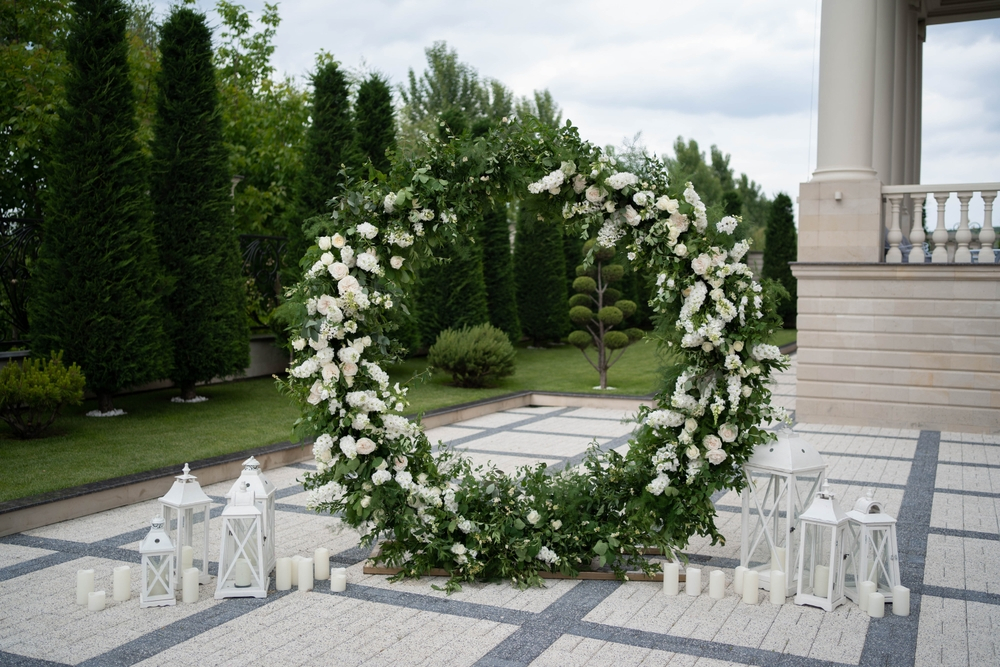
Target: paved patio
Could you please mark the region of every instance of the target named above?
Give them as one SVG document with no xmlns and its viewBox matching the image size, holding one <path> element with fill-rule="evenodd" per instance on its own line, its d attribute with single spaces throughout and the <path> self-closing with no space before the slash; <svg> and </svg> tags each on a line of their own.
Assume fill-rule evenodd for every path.
<svg viewBox="0 0 1000 667">
<path fill-rule="evenodd" d="M 912 616 L 871 619 L 850 602 L 831 613 L 801 606 L 741 605 L 730 584 L 739 553 L 739 497 L 731 492 L 718 499 L 719 524 L 729 543 L 715 547 L 696 539 L 687 548 L 693 564 L 703 566 L 704 595 L 666 597 L 657 583 L 594 581 L 552 581 L 547 588 L 520 591 L 505 583 L 470 585 L 450 597 L 432 589 L 433 579 L 390 584 L 385 576 L 364 576 L 356 535 L 331 517 L 314 515 L 304 508 L 305 494 L 295 479 L 312 466 L 304 463 L 266 472 L 279 489 L 276 544 L 280 555 L 309 554 L 319 546 L 329 548 L 335 565 L 349 568 L 346 593 L 331 593 L 327 582 L 318 582 L 313 592 L 271 592 L 267 599 L 213 600 L 214 586 L 202 586 L 199 603 L 141 610 L 138 601 L 138 544 L 158 506 L 147 502 L 0 538 L 0 664 L 7 665 L 476 665 L 480 666 L 657 665 L 713 667 L 725 665 L 1000 665 L 1000 526 L 1000 436 L 798 424 L 795 428 L 817 446 L 828 462 L 832 488 L 846 508 L 872 487 L 890 514 L 897 515 L 903 584 L 911 589 Z M 506 470 L 540 459 L 555 467 L 576 463 L 594 438 L 605 448 L 625 447 L 630 429 L 619 412 L 589 408 L 526 408 L 497 413 L 429 431 L 429 436 L 467 450 L 475 461 L 491 460 Z M 110 592 L 113 567 L 133 564 L 133 599 L 94 613 L 75 604 L 76 570 L 96 569 L 96 589 Z M 792 411 L 794 407 L 794 367 L 776 382 L 776 400 Z M 724 600 L 707 597 L 708 571 L 723 569 L 730 583 Z M 206 486 L 219 514 L 230 483 Z"/>
</svg>

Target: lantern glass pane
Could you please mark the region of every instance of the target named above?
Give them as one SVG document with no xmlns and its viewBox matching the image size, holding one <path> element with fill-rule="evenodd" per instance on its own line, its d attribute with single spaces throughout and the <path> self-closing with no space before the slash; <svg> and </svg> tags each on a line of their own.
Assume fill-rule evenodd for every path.
<svg viewBox="0 0 1000 667">
<path fill-rule="evenodd" d="M 149 588 L 149 596 L 155 596 L 166 595 L 168 592 L 165 582 L 169 580 L 170 573 L 165 571 L 168 564 L 169 556 L 163 555 L 148 555 L 147 585 Z"/>
<path fill-rule="evenodd" d="M 797 543 L 797 539 L 788 522 L 788 508 L 792 488 L 789 477 L 762 471 L 749 470 L 747 473 L 750 484 L 744 492 L 749 494 L 748 538 L 747 567 L 765 572 L 775 569 L 784 569 L 784 565 L 778 566 L 783 561 L 782 552 L 788 552 L 791 544 L 790 562 L 794 571 Z"/>
<path fill-rule="evenodd" d="M 829 582 L 839 576 L 839 563 L 832 567 L 830 559 L 831 545 L 834 538 L 832 528 L 808 523 L 804 523 L 801 529 L 805 531 L 803 568 L 802 575 L 802 592 L 828 599 Z"/>
</svg>

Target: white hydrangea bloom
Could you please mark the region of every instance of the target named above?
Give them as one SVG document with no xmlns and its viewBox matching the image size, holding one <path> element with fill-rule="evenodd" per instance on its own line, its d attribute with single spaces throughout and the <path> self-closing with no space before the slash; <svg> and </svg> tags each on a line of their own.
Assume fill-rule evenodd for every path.
<svg viewBox="0 0 1000 667">
<path fill-rule="evenodd" d="M 356 230 L 359 235 L 364 238 L 370 240 L 375 238 L 379 231 L 377 227 L 367 222 L 363 222 L 357 226 Z"/>
<path fill-rule="evenodd" d="M 738 224 L 738 219 L 732 216 L 724 216 L 716 225 L 718 231 L 727 234 L 732 234 Z"/>
<path fill-rule="evenodd" d="M 629 172 L 618 172 L 608 177 L 605 181 L 605 183 L 616 190 L 620 190 L 625 187 L 634 185 L 638 182 L 638 178 L 636 175 Z"/>
<path fill-rule="evenodd" d="M 539 551 L 536 557 L 538 560 L 551 565 L 556 563 L 559 559 L 557 554 L 546 546 L 542 546 Z"/>
</svg>

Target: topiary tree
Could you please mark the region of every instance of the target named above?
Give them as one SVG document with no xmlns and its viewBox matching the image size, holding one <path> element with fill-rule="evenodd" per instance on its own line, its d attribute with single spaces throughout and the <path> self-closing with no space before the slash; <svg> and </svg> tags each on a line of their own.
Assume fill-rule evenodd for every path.
<svg viewBox="0 0 1000 667">
<path fill-rule="evenodd" d="M 137 127 L 134 92 L 128 69 L 128 48 L 125 36 L 128 14 L 120 0 L 79 0 L 67 44 L 66 104 L 56 125 L 48 174 L 43 239 L 34 271 L 30 307 L 32 351 L 43 355 L 62 349 L 68 363 L 78 363 L 97 397 L 100 413 L 113 412 L 113 394 L 123 388 L 165 377 L 169 371 L 170 347 L 163 329 L 159 292 L 163 286 L 148 199 L 148 168 L 136 139 Z"/>
<path fill-rule="evenodd" d="M 162 27 L 160 72 L 157 78 L 156 114 L 153 124 L 151 197 L 153 202 L 155 229 L 165 272 L 173 281 L 173 289 L 166 299 L 166 330 L 173 344 L 174 363 L 170 378 L 179 386 L 182 400 L 195 400 L 195 384 L 219 376 L 241 374 L 249 363 L 249 333 L 241 268 L 242 259 L 230 211 L 230 186 L 212 54 L 211 34 L 203 15 L 187 7 L 176 7 Z"/>
<path fill-rule="evenodd" d="M 583 252 L 585 257 L 592 252 L 593 264 L 577 266 L 578 277 L 574 280 L 573 288 L 576 293 L 569 300 L 571 321 L 581 329 L 571 332 L 568 339 L 569 343 L 579 348 L 589 363 L 599 372 L 601 390 L 607 389 L 607 370 L 623 356 L 624 349 L 642 338 L 644 334 L 640 329 L 613 330 L 635 312 L 637 307 L 635 302 L 621 298 L 621 292 L 609 285 L 622 279 L 625 270 L 622 265 L 609 263 L 614 257 L 616 250 L 595 245 L 595 239 L 584 243 Z M 597 350 L 596 361 L 592 360 L 585 351 L 592 346 Z M 615 349 L 619 351 L 617 357 L 613 357 Z"/>
<path fill-rule="evenodd" d="M 378 73 L 374 73 L 359 86 L 354 112 L 356 128 L 356 147 L 362 162 L 369 160 L 376 169 L 385 174 L 389 173 L 392 165 L 386 151 L 394 151 L 396 146 L 396 130 L 391 91 L 386 79 Z"/>
<path fill-rule="evenodd" d="M 521 329 L 518 316 L 510 235 L 506 206 L 495 206 L 484 215 L 477 234 L 483 251 L 483 271 L 489 311 L 490 323 L 505 333 L 513 344 L 521 339 Z"/>
<path fill-rule="evenodd" d="M 567 297 L 562 231 L 559 225 L 540 217 L 538 203 L 532 200 L 522 201 L 518 217 L 515 238 L 514 259 L 518 312 L 523 334 L 529 337 L 536 346 L 558 341 L 570 327 L 564 308 Z"/>
<path fill-rule="evenodd" d="M 766 229 L 762 276 L 776 281 L 782 285 L 788 293 L 789 297 L 779 303 L 777 311 L 784 323 L 785 328 L 796 328 L 797 296 L 796 280 L 792 273 L 789 263 L 797 260 L 797 236 L 791 199 L 785 193 L 779 193 L 772 203 Z"/>
</svg>

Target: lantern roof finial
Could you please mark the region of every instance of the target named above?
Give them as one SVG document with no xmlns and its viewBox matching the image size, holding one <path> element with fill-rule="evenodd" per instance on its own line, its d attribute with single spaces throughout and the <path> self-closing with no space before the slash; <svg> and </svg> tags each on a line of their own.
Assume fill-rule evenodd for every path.
<svg viewBox="0 0 1000 667">
<path fill-rule="evenodd" d="M 175 477 L 175 481 L 166 494 L 158 500 L 161 504 L 177 509 L 181 509 L 211 504 L 211 500 L 204 492 L 197 481 L 197 477 L 190 474 L 190 467 L 186 462 L 182 474 Z"/>
<path fill-rule="evenodd" d="M 757 446 L 752 455 L 745 465 L 749 468 L 754 468 L 770 472 L 786 474 L 793 474 L 824 470 L 826 465 L 822 457 L 812 444 L 786 426 L 778 431 L 776 440 Z"/>
</svg>

